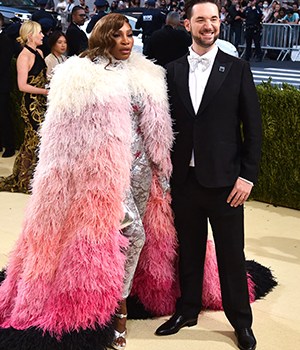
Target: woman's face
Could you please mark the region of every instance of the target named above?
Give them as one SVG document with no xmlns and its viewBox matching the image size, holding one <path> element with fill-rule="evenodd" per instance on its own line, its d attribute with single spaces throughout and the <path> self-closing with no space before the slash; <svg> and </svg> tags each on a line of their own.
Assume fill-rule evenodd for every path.
<svg viewBox="0 0 300 350">
<path fill-rule="evenodd" d="M 267 1 L 264 1 L 263 4 L 263 8 L 267 8 L 269 5 Z"/>
<path fill-rule="evenodd" d="M 43 41 L 43 39 L 44 35 L 41 30 L 32 34 L 28 35 L 28 41 L 33 43 L 34 45 L 38 46 L 42 45 Z"/>
<path fill-rule="evenodd" d="M 67 49 L 67 42 L 65 37 L 64 36 L 60 36 L 56 42 L 52 49 L 52 53 L 56 54 L 61 55 L 65 53 Z"/>
<path fill-rule="evenodd" d="M 131 53 L 134 42 L 132 30 L 129 24 L 125 22 L 121 28 L 115 33 L 113 35 L 114 38 L 116 43 L 115 45 L 110 52 L 113 57 L 118 60 L 124 60 L 128 59 Z"/>
</svg>

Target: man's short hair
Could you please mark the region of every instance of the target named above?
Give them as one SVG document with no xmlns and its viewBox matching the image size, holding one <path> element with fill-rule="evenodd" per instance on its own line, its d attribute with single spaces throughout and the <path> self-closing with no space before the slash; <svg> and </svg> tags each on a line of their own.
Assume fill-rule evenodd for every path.
<svg viewBox="0 0 300 350">
<path fill-rule="evenodd" d="M 191 18 L 192 10 L 193 6 L 197 4 L 210 3 L 215 4 L 218 8 L 219 10 L 219 2 L 216 0 L 187 0 L 185 3 L 184 9 L 187 17 L 189 19 Z"/>
<path fill-rule="evenodd" d="M 166 19 L 166 23 L 179 24 L 180 22 L 180 14 L 178 12 L 174 11 L 170 11 L 167 15 Z"/>
<path fill-rule="evenodd" d="M 76 12 L 80 10 L 84 10 L 81 6 L 77 5 L 73 7 L 71 13 L 72 15 L 76 13 Z"/>
</svg>

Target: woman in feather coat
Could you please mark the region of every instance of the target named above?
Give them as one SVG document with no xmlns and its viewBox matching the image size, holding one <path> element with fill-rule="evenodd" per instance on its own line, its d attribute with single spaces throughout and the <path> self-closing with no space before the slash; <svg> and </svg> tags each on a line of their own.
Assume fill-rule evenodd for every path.
<svg viewBox="0 0 300 350">
<path fill-rule="evenodd" d="M 73 57 L 58 67 L 51 81 L 47 114 L 41 129 L 39 160 L 32 185 L 32 194 L 26 212 L 21 234 L 11 255 L 0 289 L 0 350 L 103 350 L 110 346 L 122 350 L 126 344 L 126 304 L 129 293 L 149 314 L 157 316 L 172 314 L 179 294 L 176 278 L 176 238 L 168 190 L 168 181 L 171 173 L 170 154 L 173 138 L 168 104 L 164 70 L 136 53 L 130 53 L 133 45 L 132 31 L 127 19 L 123 15 L 114 13 L 103 17 L 94 28 L 89 43 L 89 48 L 81 58 Z M 209 241 L 206 260 L 202 302 L 206 308 L 221 309 L 222 305 L 216 258 L 213 246 Z M 263 285 L 252 280 L 254 275 L 262 276 L 263 268 L 259 272 L 251 266 L 248 282 L 251 301 L 265 294 L 268 287 L 257 292 Z M 124 206 L 133 213 L 134 221 L 121 232 L 120 228 L 124 217 Z M 266 278 L 274 283 L 271 275 Z"/>
<path fill-rule="evenodd" d="M 131 291 L 135 272 L 138 280 L 135 284 L 135 294 L 139 294 L 139 285 L 143 285 L 141 298 L 146 307 L 156 301 L 161 313 L 170 313 L 176 297 L 174 290 L 176 237 L 172 221 L 167 184 L 171 173 L 170 152 L 173 138 L 171 121 L 169 113 L 164 70 L 138 54 L 131 53 L 133 42 L 132 30 L 126 17 L 119 14 L 112 14 L 99 21 L 90 38 L 89 49 L 80 57 L 72 57 L 57 69 L 51 82 L 47 114 L 41 130 L 41 141 L 38 164 L 32 186 L 33 190 L 27 210 L 21 236 L 10 259 L 5 279 L 0 288 L 0 343 L 6 350 L 19 348 L 22 341 L 22 349 L 95 349 L 100 350 L 112 342 L 116 349 L 124 349 L 126 341 L 126 299 Z M 128 208 L 134 217 L 133 223 L 120 232 L 120 225 L 124 217 L 124 206 Z M 145 242 L 145 235 L 147 240 L 140 266 L 136 269 L 140 254 Z M 114 334 L 109 326 L 112 320 Z"/>
</svg>

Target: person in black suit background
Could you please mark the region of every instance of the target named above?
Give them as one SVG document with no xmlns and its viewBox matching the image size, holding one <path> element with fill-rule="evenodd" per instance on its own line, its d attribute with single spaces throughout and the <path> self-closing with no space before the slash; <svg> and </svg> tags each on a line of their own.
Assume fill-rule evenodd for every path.
<svg viewBox="0 0 300 350">
<path fill-rule="evenodd" d="M 78 55 L 88 48 L 88 39 L 85 33 L 79 28 L 85 23 L 86 15 L 84 9 L 80 6 L 74 6 L 71 13 L 72 21 L 69 26 L 67 30 L 66 34 L 68 45 L 68 56 Z"/>
<path fill-rule="evenodd" d="M 88 25 L 87 26 L 87 30 L 86 28 L 87 33 L 91 33 L 92 30 L 98 21 L 108 13 L 104 12 L 107 10 L 108 6 L 109 6 L 107 1 L 105 0 L 96 0 L 94 3 L 94 4 L 96 8 L 96 14 L 93 15 Z"/>
<path fill-rule="evenodd" d="M 220 279 L 223 308 L 228 319 L 235 330 L 239 348 L 243 350 L 255 350 L 256 342 L 252 329 L 252 313 L 249 303 L 244 251 L 244 228 L 243 205 L 247 199 L 257 178 L 260 157 L 262 132 L 259 104 L 253 79 L 248 62 L 228 55 L 217 48 L 215 43 L 220 31 L 219 13 L 217 3 L 213 0 L 189 0 L 185 5 L 187 17 L 185 24 L 186 29 L 191 32 L 193 42 L 189 54 L 167 65 L 167 77 L 172 117 L 174 124 L 175 141 L 172 154 L 173 173 L 171 181 L 172 203 L 179 242 L 179 272 L 181 295 L 177 302 L 175 314 L 165 323 L 156 330 L 156 335 L 167 335 L 177 333 L 182 327 L 195 325 L 202 307 L 201 302 L 204 264 L 209 220 L 213 231 Z M 241 134 L 242 125 L 243 138 Z"/>
<path fill-rule="evenodd" d="M 46 17 L 49 21 L 53 22 L 51 24 L 51 26 L 54 30 L 55 26 L 56 28 L 57 22 L 54 18 L 50 12 L 46 11 L 46 7 L 48 0 L 38 0 L 37 3 L 39 6 L 39 10 L 35 11 L 32 15 L 31 21 L 40 22 L 41 19 L 45 19 Z"/>
<path fill-rule="evenodd" d="M 135 25 L 135 29 L 142 29 L 143 55 L 147 51 L 147 47 L 149 39 L 153 33 L 155 31 L 162 28 L 165 23 L 166 18 L 165 13 L 160 10 L 161 9 L 156 8 L 156 0 L 147 0 L 147 10 L 145 11 L 139 16 Z"/>
<path fill-rule="evenodd" d="M 2 155 L 4 158 L 13 156 L 15 153 L 15 149 L 13 131 L 13 126 L 11 117 L 10 104 L 10 94 L 12 78 L 11 73 L 11 61 L 13 57 L 13 44 L 9 37 L 2 31 L 2 27 L 4 24 L 4 18 L 1 12 L 0 14 L 0 107 L 0 151 L 2 151 L 2 147 L 5 147 L 5 150 Z"/>
<path fill-rule="evenodd" d="M 261 48 L 262 28 L 262 23 L 263 14 L 261 8 L 257 5 L 256 0 L 249 0 L 248 4 L 246 8 L 243 13 L 245 20 L 245 35 L 246 45 L 245 60 L 249 61 L 251 57 L 252 53 L 252 43 L 254 41 L 256 58 L 256 62 L 261 62 L 263 58 L 263 53 Z"/>
<path fill-rule="evenodd" d="M 237 50 L 239 51 L 239 46 L 241 42 L 242 31 L 243 21 L 243 15 L 241 6 L 239 0 L 232 0 L 232 3 L 230 7 L 229 5 L 228 12 L 229 16 L 228 17 L 226 17 L 231 19 L 231 20 L 227 22 L 230 24 L 230 41 L 233 42 Z"/>
<path fill-rule="evenodd" d="M 188 48 L 192 43 L 190 35 L 184 30 L 177 29 L 180 25 L 180 16 L 178 12 L 173 11 L 169 12 L 166 18 L 166 24 L 163 28 L 158 30 L 153 33 L 149 39 L 147 47 L 145 51 L 145 55 L 150 59 L 156 59 L 155 63 L 159 65 L 164 66 L 168 63 L 176 59 L 181 57 L 188 52 Z"/>
</svg>

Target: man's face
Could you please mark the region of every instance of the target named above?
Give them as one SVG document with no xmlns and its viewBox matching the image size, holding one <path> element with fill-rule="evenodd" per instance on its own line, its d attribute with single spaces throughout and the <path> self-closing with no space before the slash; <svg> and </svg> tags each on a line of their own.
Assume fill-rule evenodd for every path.
<svg viewBox="0 0 300 350">
<path fill-rule="evenodd" d="M 193 41 L 193 48 L 195 43 L 195 45 L 205 49 L 210 48 L 214 44 L 218 37 L 220 32 L 220 23 L 218 7 L 212 3 L 201 3 L 193 6 L 191 14 L 191 18 L 184 21 L 185 28 L 191 33 Z"/>
<path fill-rule="evenodd" d="M 82 9 L 81 9 L 77 11 L 72 15 L 72 18 L 73 22 L 79 26 L 81 26 L 85 23 L 86 15 L 84 10 Z"/>
</svg>

